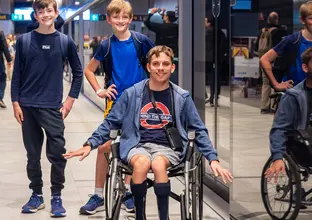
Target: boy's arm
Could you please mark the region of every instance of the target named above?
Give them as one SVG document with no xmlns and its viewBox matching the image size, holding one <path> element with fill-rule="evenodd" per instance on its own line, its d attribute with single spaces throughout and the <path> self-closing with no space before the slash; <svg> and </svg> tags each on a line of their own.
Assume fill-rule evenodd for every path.
<svg viewBox="0 0 312 220">
<path fill-rule="evenodd" d="M 273 161 L 284 158 L 283 157 L 284 152 L 285 154 L 286 148 L 286 132 L 289 130 L 294 129 L 294 122 L 298 119 L 300 112 L 297 102 L 294 97 L 287 94 L 283 96 L 281 100 L 276 114 L 274 120 L 270 133 L 270 146 L 271 154 Z"/>
<path fill-rule="evenodd" d="M 98 60 L 94 58 L 92 58 L 85 69 L 85 75 L 88 81 L 95 92 L 99 91 L 101 88 L 94 73 L 99 66 L 100 66 L 101 62 Z"/>
<path fill-rule="evenodd" d="M 113 108 L 108 116 L 103 122 L 93 133 L 84 146 L 76 150 L 72 151 L 69 152 L 63 155 L 65 159 L 69 159 L 73 157 L 81 156 L 79 160 L 83 160 L 86 156 L 88 156 L 91 150 L 94 149 L 103 144 L 109 140 L 109 136 L 110 130 L 117 129 L 121 129 L 124 119 L 128 111 L 128 107 L 129 99 L 127 92 L 128 91 L 124 91 L 120 98 Z"/>
<path fill-rule="evenodd" d="M 274 76 L 272 69 L 272 64 L 276 59 L 277 57 L 282 55 L 287 52 L 290 48 L 289 47 L 290 43 L 291 43 L 287 37 L 286 38 L 282 40 L 279 44 L 272 49 L 271 49 L 261 57 L 260 62 L 262 68 L 263 68 L 266 75 L 269 80 L 275 89 L 275 90 L 279 91 L 283 91 L 287 89 L 292 88 L 292 82 L 290 81 L 279 83 L 277 81 Z"/>
<path fill-rule="evenodd" d="M 68 60 L 72 70 L 73 78 L 70 91 L 69 94 L 66 99 L 61 110 L 63 113 L 63 119 L 67 117 L 67 115 L 71 109 L 74 102 L 78 97 L 81 89 L 83 75 L 82 66 L 77 52 L 77 48 L 73 40 L 69 37 L 68 56 Z"/>
<path fill-rule="evenodd" d="M 21 59 L 22 48 L 21 43 L 21 38 L 18 38 L 16 42 L 16 50 L 14 64 L 12 79 L 11 84 L 11 100 L 13 103 L 17 103 L 19 102 L 20 86 L 20 80 L 21 74 L 22 68 L 21 70 L 21 65 L 23 62 Z"/>
<path fill-rule="evenodd" d="M 187 123 L 188 129 L 193 130 L 195 130 L 196 137 L 195 139 L 195 143 L 199 152 L 201 152 L 206 159 L 211 163 L 211 161 L 218 161 L 218 158 L 217 153 L 210 140 L 207 128 L 206 127 L 202 121 L 200 117 L 193 101 L 189 95 L 186 99 L 185 106 L 185 111 L 183 111 L 186 116 Z"/>
</svg>

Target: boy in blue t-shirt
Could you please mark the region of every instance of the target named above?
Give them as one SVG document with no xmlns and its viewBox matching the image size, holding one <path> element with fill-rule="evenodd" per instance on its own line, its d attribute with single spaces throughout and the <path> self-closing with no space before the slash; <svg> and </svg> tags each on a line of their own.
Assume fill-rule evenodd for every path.
<svg viewBox="0 0 312 220">
<path fill-rule="evenodd" d="M 301 5 L 300 10 L 300 20 L 304 27 L 302 31 L 294 33 L 285 37 L 281 42 L 272 49 L 262 56 L 260 60 L 261 65 L 270 82 L 276 91 L 283 91 L 287 89 L 291 88 L 301 82 L 307 77 L 302 68 L 301 54 L 307 49 L 312 46 L 312 5 L 312 1 L 309 1 Z M 272 64 L 275 60 L 274 68 L 277 72 L 281 72 L 284 76 L 282 82 L 278 82 L 275 77 L 272 70 Z M 278 56 L 281 57 L 280 60 L 276 60 Z"/>
<path fill-rule="evenodd" d="M 54 26 L 54 20 L 58 15 L 57 4 L 55 0 L 37 0 L 33 2 L 34 15 L 40 26 L 33 31 L 21 36 L 17 41 L 16 46 L 16 54 L 11 89 L 11 97 L 13 105 L 15 117 L 21 126 L 22 130 L 23 140 L 27 154 L 27 173 L 30 183 L 29 187 L 33 192 L 29 200 L 22 208 L 22 213 L 34 213 L 41 209 L 45 208 L 42 193 L 43 182 L 40 161 L 44 135 L 43 130 L 45 131 L 47 139 L 46 151 L 47 157 L 51 165 L 51 192 L 52 196 L 50 217 L 62 217 L 66 216 L 66 211 L 62 204 L 61 191 L 64 187 L 65 178 L 64 173 L 66 162 L 62 155 L 66 151 L 65 146 L 64 131 L 65 127 L 63 121 L 69 113 L 75 100 L 79 95 L 82 83 L 83 72 L 74 41 L 70 38 L 57 31 Z M 67 39 L 67 58 L 73 71 L 73 79 L 71 88 L 68 96 L 62 104 L 63 94 L 63 72 L 65 57 L 62 52 L 62 39 Z"/>
<path fill-rule="evenodd" d="M 110 38 L 102 42 L 98 50 L 85 69 L 85 74 L 87 79 L 98 96 L 106 99 L 106 108 L 104 114 L 105 119 L 112 108 L 123 92 L 123 91 L 146 78 L 145 65 L 145 59 L 148 52 L 154 45 L 148 37 L 139 33 L 129 31 L 129 26 L 132 21 L 133 15 L 131 4 L 127 1 L 121 0 L 113 0 L 107 7 L 107 22 L 112 26 L 113 34 Z M 110 152 L 111 142 L 108 142 L 98 148 L 96 164 L 95 189 L 94 193 L 86 204 L 80 208 L 80 214 L 91 215 L 104 210 L 104 201 L 103 194 L 106 177 L 106 172 L 108 165 L 104 153 Z M 103 63 L 107 88 L 108 89 L 102 90 L 96 78 L 94 72 Z M 123 203 L 123 207 L 128 212 L 134 212 L 134 203 L 132 197 Z M 130 190 L 130 178 L 126 177 L 126 186 Z"/>
</svg>

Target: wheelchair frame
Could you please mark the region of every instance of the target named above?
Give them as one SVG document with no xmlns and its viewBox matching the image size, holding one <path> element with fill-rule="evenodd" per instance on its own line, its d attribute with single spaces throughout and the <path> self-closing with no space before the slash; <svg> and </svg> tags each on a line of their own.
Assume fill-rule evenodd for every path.
<svg viewBox="0 0 312 220">
<path fill-rule="evenodd" d="M 285 168 L 286 174 L 289 179 L 287 185 L 282 185 L 278 184 L 276 187 L 276 192 L 283 192 L 282 196 L 279 198 L 274 197 L 274 200 L 289 203 L 289 206 L 285 213 L 280 217 L 276 216 L 271 206 L 269 196 L 268 197 L 267 181 L 264 175 L 267 169 L 271 166 L 272 162 L 271 156 L 266 163 L 263 169 L 261 179 L 261 194 L 264 205 L 266 210 L 272 219 L 283 220 L 285 219 L 290 220 L 296 219 L 302 206 L 312 206 L 312 202 L 306 202 L 306 197 L 312 193 L 312 188 L 307 191 L 308 192 L 303 192 L 301 188 L 301 182 L 307 182 L 311 173 L 312 175 L 312 164 L 309 163 L 310 155 L 312 155 L 312 147 L 311 149 L 312 140 L 307 131 L 303 130 L 294 130 L 288 132 L 287 135 L 288 138 L 286 146 L 286 153 L 284 153 L 283 159 L 285 164 Z M 291 195 L 289 199 L 284 199 L 288 193 Z M 300 159 L 298 153 L 300 153 L 303 155 Z M 291 208 L 294 210 L 291 213 Z"/>
<path fill-rule="evenodd" d="M 169 178 L 173 177 L 184 176 L 185 190 L 179 195 L 170 191 L 170 197 L 179 202 L 180 202 L 181 216 L 182 220 L 203 220 L 203 171 L 204 159 L 200 153 L 194 152 L 194 146 L 195 132 L 189 132 L 188 135 L 189 143 L 186 154 L 185 161 L 175 166 L 168 169 L 168 176 Z M 125 196 L 126 189 L 123 176 L 126 175 L 132 175 L 132 168 L 122 162 L 119 158 L 119 145 L 116 141 L 118 131 L 112 130 L 110 133 L 110 137 L 112 141 L 112 145 L 111 149 L 112 153 L 112 158 L 109 158 L 108 153 L 104 153 L 109 165 L 107 172 L 105 188 L 104 194 L 105 194 L 105 204 L 106 220 L 118 220 L 120 215 L 121 204 L 132 196 L 132 194 Z M 151 188 L 153 185 L 153 181 L 147 177 L 147 188 Z"/>
</svg>

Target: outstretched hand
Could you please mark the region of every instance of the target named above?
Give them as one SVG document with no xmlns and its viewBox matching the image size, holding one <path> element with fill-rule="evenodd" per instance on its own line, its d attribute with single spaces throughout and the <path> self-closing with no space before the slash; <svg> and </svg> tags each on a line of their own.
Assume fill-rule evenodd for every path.
<svg viewBox="0 0 312 220">
<path fill-rule="evenodd" d="M 77 157 L 80 156 L 80 159 L 79 160 L 81 161 L 90 154 L 91 150 L 91 147 L 89 146 L 84 146 L 86 147 L 81 147 L 80 149 L 72 151 L 66 152 L 68 153 L 63 154 L 63 156 L 65 159 L 69 159 L 73 157 Z"/>
<path fill-rule="evenodd" d="M 211 168 L 215 176 L 216 177 L 221 176 L 224 183 L 226 184 L 227 182 L 232 183 L 233 177 L 229 170 L 222 168 L 219 162 L 217 161 L 212 161 L 210 165 Z"/>
</svg>

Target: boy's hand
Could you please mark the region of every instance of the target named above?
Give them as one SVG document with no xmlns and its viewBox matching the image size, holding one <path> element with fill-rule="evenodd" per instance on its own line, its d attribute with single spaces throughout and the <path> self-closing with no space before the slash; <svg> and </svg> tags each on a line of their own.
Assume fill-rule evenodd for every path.
<svg viewBox="0 0 312 220">
<path fill-rule="evenodd" d="M 105 90 L 103 90 L 97 94 L 100 98 L 108 98 L 110 100 L 114 100 L 116 99 L 116 95 L 118 95 L 117 91 L 116 90 L 116 86 L 117 85 L 113 84 L 110 86 Z"/>
<path fill-rule="evenodd" d="M 227 182 L 232 183 L 233 176 L 232 175 L 227 169 L 223 169 L 218 161 L 212 161 L 210 165 L 211 168 L 215 176 L 218 177 L 219 175 L 221 176 L 224 183 L 226 184 Z"/>
<path fill-rule="evenodd" d="M 61 107 L 60 111 L 62 114 L 62 119 L 64 120 L 68 115 L 71 110 L 75 99 L 71 97 L 70 98 L 69 96 L 63 104 L 62 109 Z"/>
<path fill-rule="evenodd" d="M 14 116 L 20 125 L 22 125 L 22 123 L 24 120 L 23 113 L 21 108 L 18 102 L 13 102 Z"/>
<path fill-rule="evenodd" d="M 90 154 L 91 148 L 90 146 L 84 146 L 77 150 L 68 152 L 68 153 L 63 154 L 63 156 L 65 159 L 69 159 L 73 157 L 81 156 L 79 160 L 81 161 Z"/>
<path fill-rule="evenodd" d="M 293 87 L 293 83 L 295 83 L 291 80 L 287 80 L 289 81 L 282 82 L 278 84 L 275 86 L 274 87 L 275 90 L 281 92 L 282 92 Z"/>
<path fill-rule="evenodd" d="M 279 160 L 274 161 L 271 166 L 271 167 L 266 170 L 265 175 L 265 179 L 266 177 L 269 183 L 274 175 L 275 183 L 279 182 L 278 181 L 279 172 L 280 173 L 285 174 L 285 165 L 283 160 L 279 159 Z"/>
</svg>

